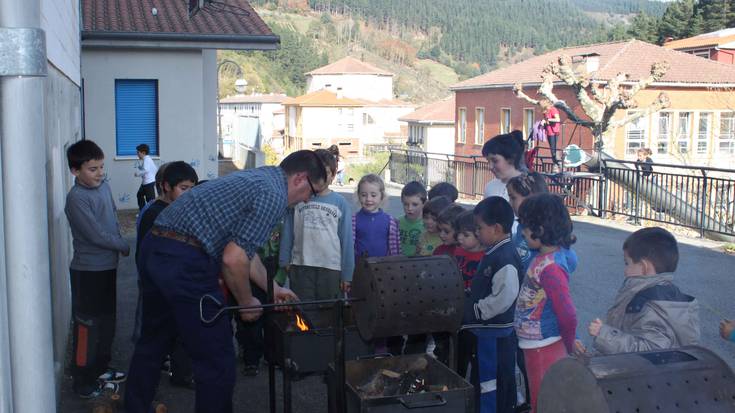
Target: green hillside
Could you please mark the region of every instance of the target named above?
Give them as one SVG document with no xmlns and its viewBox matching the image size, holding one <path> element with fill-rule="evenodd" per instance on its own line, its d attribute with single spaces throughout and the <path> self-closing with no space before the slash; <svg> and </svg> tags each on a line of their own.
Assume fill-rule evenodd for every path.
<svg viewBox="0 0 735 413">
<path fill-rule="evenodd" d="M 281 92 L 294 96 L 303 93 L 305 86 L 304 73 L 348 55 L 352 55 L 395 73 L 394 84 L 397 97 L 420 104 L 437 100 L 448 95 L 448 85 L 556 48 L 578 44 L 622 39 L 633 35 L 626 23 L 633 20 L 635 12 L 642 11 L 655 20 L 669 4 L 644 0 L 604 0 L 592 2 L 584 0 L 273 0 L 252 0 L 257 11 L 281 39 L 281 49 L 274 52 L 220 52 L 220 59 L 228 59 L 238 62 L 244 69 L 249 92 Z M 236 74 L 229 66 L 222 66 L 220 96 L 233 94 Z"/>
</svg>

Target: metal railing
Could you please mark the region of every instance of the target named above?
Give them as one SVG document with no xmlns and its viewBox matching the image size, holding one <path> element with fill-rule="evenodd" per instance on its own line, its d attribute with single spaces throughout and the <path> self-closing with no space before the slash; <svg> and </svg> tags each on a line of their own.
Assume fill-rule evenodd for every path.
<svg viewBox="0 0 735 413">
<path fill-rule="evenodd" d="M 590 170 L 585 166 L 574 168 L 564 168 L 564 174 L 554 173 L 552 161 L 546 157 L 537 157 L 534 166 L 535 170 L 544 174 L 551 191 L 564 195 L 566 205 L 574 212 L 584 209 L 597 216 L 604 218 L 606 214 L 627 216 L 634 223 L 646 220 L 696 229 L 703 237 L 707 232 L 735 236 L 735 170 L 705 167 L 664 164 L 653 164 L 653 170 L 650 174 L 642 170 L 639 162 L 608 159 L 600 159 L 599 169 Z M 495 177 L 483 157 L 439 154 L 401 149 L 391 149 L 389 165 L 391 181 L 403 184 L 415 180 L 429 186 L 442 182 L 449 182 L 456 186 L 461 195 L 473 197 L 482 197 L 485 184 Z"/>
</svg>

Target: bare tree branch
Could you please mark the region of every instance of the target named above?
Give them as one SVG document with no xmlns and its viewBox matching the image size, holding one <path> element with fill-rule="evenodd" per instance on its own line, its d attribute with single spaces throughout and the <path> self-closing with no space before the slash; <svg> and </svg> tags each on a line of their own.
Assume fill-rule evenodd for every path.
<svg viewBox="0 0 735 413">
<path fill-rule="evenodd" d="M 638 81 L 632 86 L 626 88 L 623 84 L 629 77 L 621 72 L 603 86 L 591 84 L 587 73 L 576 73 L 569 56 L 561 55 L 556 62 L 552 62 L 545 67 L 541 74 L 542 82 L 537 91 L 539 95 L 551 101 L 553 105 L 563 111 L 571 121 L 579 125 L 590 129 L 595 139 L 595 150 L 603 150 L 603 137 L 613 129 L 654 113 L 670 105 L 669 99 L 665 93 L 661 93 L 653 103 L 647 107 L 618 120 L 612 120 L 619 109 L 631 109 L 639 107 L 634 97 L 639 91 L 648 87 L 654 82 L 660 80 L 671 66 L 666 62 L 658 62 L 652 65 L 649 76 Z M 556 77 L 566 84 L 571 87 L 584 113 L 591 120 L 585 120 L 579 117 L 566 102 L 558 98 L 553 91 Z M 518 83 L 514 85 L 513 90 L 517 97 L 535 105 L 540 105 L 540 100 L 529 97 L 523 90 L 523 85 Z"/>
</svg>

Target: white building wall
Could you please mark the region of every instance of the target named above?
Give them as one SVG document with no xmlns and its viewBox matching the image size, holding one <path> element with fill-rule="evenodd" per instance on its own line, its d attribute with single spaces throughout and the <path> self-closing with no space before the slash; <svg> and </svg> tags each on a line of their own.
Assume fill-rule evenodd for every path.
<svg viewBox="0 0 735 413">
<path fill-rule="evenodd" d="M 86 137 L 97 142 L 106 154 L 106 170 L 117 206 L 121 209 L 137 208 L 136 193 L 140 185 L 140 178 L 134 177 L 136 156 L 116 157 L 115 100 L 115 79 L 158 79 L 159 135 L 159 158 L 155 160 L 158 165 L 165 162 L 180 160 L 188 161 L 196 170 L 201 179 L 210 179 L 217 176 L 216 107 L 216 63 L 214 51 L 135 50 L 129 49 L 85 49 L 82 54 L 82 76 L 84 80 L 85 128 Z"/>
<path fill-rule="evenodd" d="M 386 133 L 396 134 L 401 131 L 401 125 L 405 124 L 397 119 L 414 111 L 416 107 L 410 106 L 389 106 L 387 107 L 366 107 L 364 112 L 371 116 L 375 122 L 371 127 L 372 132 L 363 143 L 370 144 L 380 144 L 384 143 L 384 137 Z"/>
<path fill-rule="evenodd" d="M 337 74 L 333 75 L 312 75 L 307 77 L 307 93 L 318 91 L 326 88 L 336 93 L 337 89 L 341 87 L 343 96 L 349 98 L 376 101 L 393 99 L 393 77 L 385 75 L 362 75 Z"/>
<path fill-rule="evenodd" d="M 441 124 L 437 125 L 431 125 L 426 128 L 425 147 L 427 152 L 440 154 L 453 155 L 455 147 L 454 142 L 455 130 L 454 125 L 446 125 Z"/>
<path fill-rule="evenodd" d="M 342 108 L 342 113 L 340 116 L 340 108 L 332 107 L 303 107 L 301 113 L 302 128 L 301 130 L 303 139 L 322 139 L 345 138 L 359 137 L 361 123 L 357 123 L 360 108 Z M 349 130 L 347 125 L 350 119 L 349 112 L 352 109 L 353 131 Z"/>
<path fill-rule="evenodd" d="M 61 73 L 77 85 L 81 85 L 80 61 L 81 49 L 80 51 L 79 2 L 70 0 L 41 0 L 41 26 L 46 34 L 47 57 L 50 63 L 56 67 Z"/>
<path fill-rule="evenodd" d="M 192 99 L 191 106 L 201 108 L 202 119 L 200 134 L 193 138 L 199 141 L 202 149 L 201 156 L 202 163 L 198 167 L 197 172 L 200 179 L 213 179 L 218 177 L 218 152 L 217 121 L 217 71 L 216 50 L 201 50 L 201 73 L 202 97 L 197 101 Z M 181 113 L 189 112 L 179 112 L 178 120 L 173 113 L 171 120 L 181 121 Z M 176 137 L 172 136 L 174 142 L 166 142 L 167 148 L 171 145 L 176 145 Z M 165 158 L 166 153 L 161 152 L 167 162 L 175 159 Z M 192 160 L 198 154 L 191 152 Z"/>
<path fill-rule="evenodd" d="M 69 227 L 64 211 L 66 195 L 73 182 L 66 162 L 66 147 L 81 138 L 81 89 L 79 16 L 79 1 L 41 0 L 41 27 L 46 33 L 48 72 L 45 83 L 45 110 L 46 152 L 35 167 L 42 167 L 46 174 L 50 264 L 50 291 L 52 306 L 54 365 L 58 389 L 64 369 L 71 314 L 69 275 L 68 269 L 73 252 Z"/>
</svg>

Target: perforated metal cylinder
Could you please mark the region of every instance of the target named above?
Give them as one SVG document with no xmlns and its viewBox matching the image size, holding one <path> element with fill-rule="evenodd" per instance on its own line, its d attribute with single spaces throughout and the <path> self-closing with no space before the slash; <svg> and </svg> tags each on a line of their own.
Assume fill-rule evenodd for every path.
<svg viewBox="0 0 735 413">
<path fill-rule="evenodd" d="M 361 336 L 366 340 L 395 336 L 439 332 L 456 332 L 461 324 L 464 299 L 464 290 L 462 278 L 454 260 L 447 256 L 411 257 L 394 256 L 362 259 L 357 267 L 353 279 L 352 296 L 365 299 L 354 303 L 355 320 Z"/>
<path fill-rule="evenodd" d="M 601 356 L 583 360 L 572 358 L 563 359 L 552 366 L 545 374 L 539 394 L 537 412 L 543 413 L 634 412 L 638 413 L 681 412 L 735 412 L 735 376 L 726 363 L 711 351 L 700 347 L 685 347 L 679 349 Z"/>
</svg>

